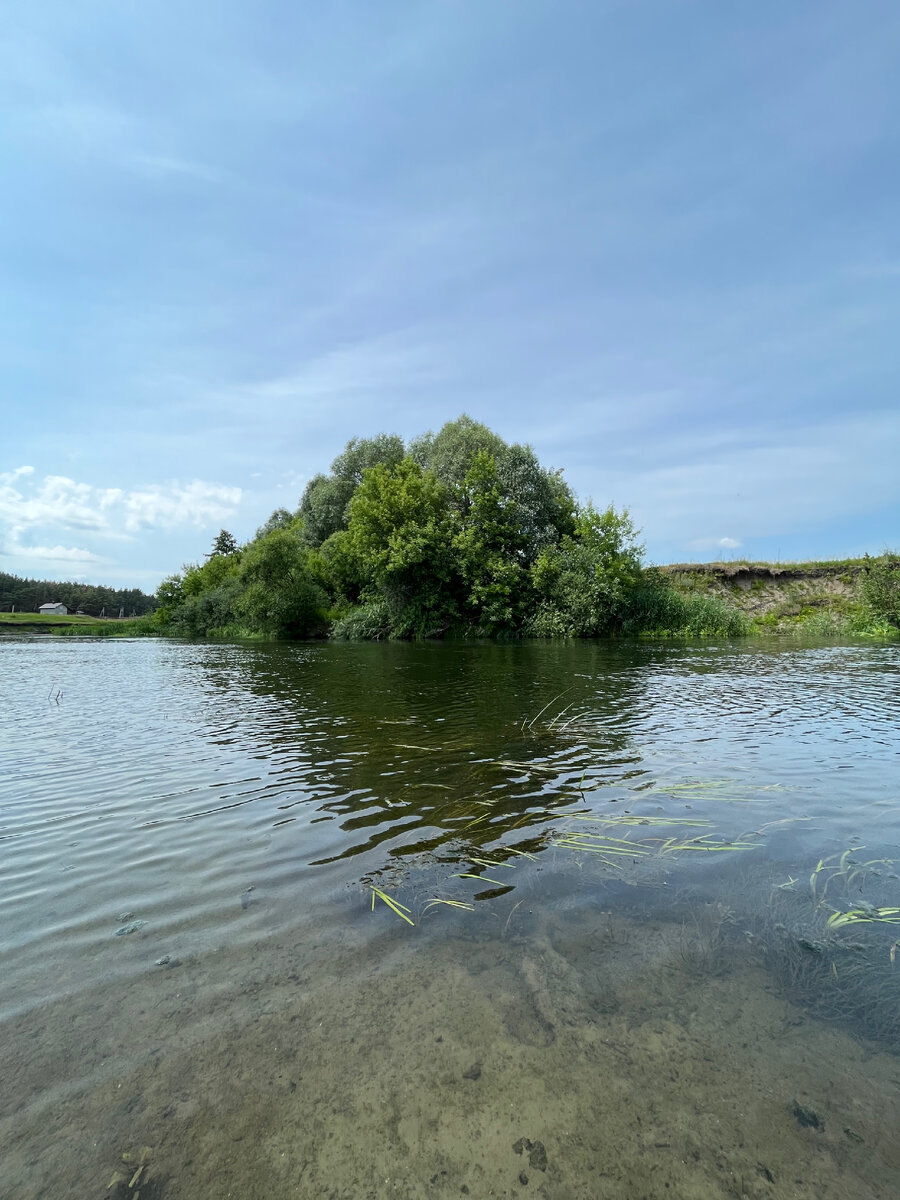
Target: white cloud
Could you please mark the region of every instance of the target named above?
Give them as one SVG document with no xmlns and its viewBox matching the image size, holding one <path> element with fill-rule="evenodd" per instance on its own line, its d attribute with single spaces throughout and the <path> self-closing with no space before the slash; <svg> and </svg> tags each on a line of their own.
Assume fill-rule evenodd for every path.
<svg viewBox="0 0 900 1200">
<path fill-rule="evenodd" d="M 233 515 L 242 499 L 241 488 L 195 480 L 184 483 L 175 481 L 130 489 L 99 487 L 57 475 L 48 475 L 39 480 L 30 466 L 0 474 L 0 532 L 3 536 L 8 554 L 68 561 L 101 561 L 92 551 L 62 546 L 28 545 L 27 534 L 42 530 L 58 535 L 60 531 L 73 531 L 105 538 L 129 538 L 140 532 L 156 529 L 169 531 L 180 526 L 204 527 Z"/>
<path fill-rule="evenodd" d="M 7 546 L 3 553 L 11 557 L 13 556 L 24 559 L 50 563 L 100 563 L 105 561 L 102 557 L 86 549 L 59 545 L 53 547 L 41 546 L 24 546 L 12 540 Z"/>
<path fill-rule="evenodd" d="M 124 494 L 122 503 L 125 514 L 125 528 L 130 534 L 146 528 L 172 529 L 181 525 L 193 525 L 199 528 L 232 515 L 241 499 L 242 492 L 239 487 L 217 485 L 194 480 L 186 484 L 171 483 L 163 486 L 152 486 Z"/>
<path fill-rule="evenodd" d="M 739 548 L 742 544 L 741 540 L 725 536 L 723 537 L 703 537 L 692 540 L 688 544 L 691 549 L 699 550 L 716 549 L 734 549 Z"/>
</svg>

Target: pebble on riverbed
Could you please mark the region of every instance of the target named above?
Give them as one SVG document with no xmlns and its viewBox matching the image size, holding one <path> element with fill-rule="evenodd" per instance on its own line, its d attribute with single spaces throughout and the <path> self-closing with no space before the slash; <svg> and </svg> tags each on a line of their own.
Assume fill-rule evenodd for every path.
<svg viewBox="0 0 900 1200">
<path fill-rule="evenodd" d="M 118 928 L 115 933 L 116 937 L 127 935 L 137 931 L 145 926 L 146 922 L 142 920 L 135 920 Z"/>
<path fill-rule="evenodd" d="M 545 1146 L 541 1141 L 533 1141 L 522 1136 L 513 1145 L 513 1150 L 517 1155 L 527 1151 L 529 1155 L 529 1165 L 534 1169 L 546 1172 L 548 1161 Z"/>
</svg>

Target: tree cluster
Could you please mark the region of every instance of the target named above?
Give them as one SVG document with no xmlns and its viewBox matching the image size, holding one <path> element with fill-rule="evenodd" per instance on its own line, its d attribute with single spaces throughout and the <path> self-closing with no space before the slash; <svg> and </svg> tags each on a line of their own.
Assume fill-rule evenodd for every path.
<svg viewBox="0 0 900 1200">
<path fill-rule="evenodd" d="M 61 602 L 72 612 L 79 610 L 90 616 L 98 616 L 105 610 L 107 616 L 117 616 L 121 608 L 127 616 L 141 616 L 152 612 L 156 605 L 155 598 L 137 589 L 120 589 L 74 582 L 63 582 L 31 579 L 0 572 L 0 611 L 37 612 L 42 604 L 50 602 Z"/>
<path fill-rule="evenodd" d="M 637 534 L 627 512 L 579 504 L 559 471 L 543 468 L 530 446 L 509 443 L 466 415 L 406 444 L 396 434 L 351 440 L 326 473 L 311 479 L 295 512 L 279 508 L 244 547 L 223 529 L 203 564 L 189 565 L 162 583 L 157 594 L 159 623 L 173 631 L 196 637 L 210 633 L 295 637 L 440 637 L 599 636 L 635 629 L 635 613 L 648 611 L 648 595 L 665 587 L 658 577 L 643 571 Z"/>
</svg>

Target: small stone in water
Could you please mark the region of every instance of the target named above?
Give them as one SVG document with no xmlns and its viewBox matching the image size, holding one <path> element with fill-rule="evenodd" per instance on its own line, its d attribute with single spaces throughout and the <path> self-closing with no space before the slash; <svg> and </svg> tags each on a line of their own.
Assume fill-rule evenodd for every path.
<svg viewBox="0 0 900 1200">
<path fill-rule="evenodd" d="M 146 922 L 142 920 L 136 920 L 122 926 L 116 930 L 115 936 L 121 936 L 130 934 L 138 930 L 144 926 Z"/>
<path fill-rule="evenodd" d="M 542 1171 L 546 1171 L 548 1161 L 546 1151 L 542 1142 L 536 1141 L 531 1145 L 529 1156 L 529 1163 L 531 1167 Z"/>
</svg>

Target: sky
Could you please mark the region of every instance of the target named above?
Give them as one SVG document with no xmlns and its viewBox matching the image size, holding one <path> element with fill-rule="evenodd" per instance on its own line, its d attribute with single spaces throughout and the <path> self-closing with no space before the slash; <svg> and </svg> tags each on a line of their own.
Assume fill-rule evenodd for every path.
<svg viewBox="0 0 900 1200">
<path fill-rule="evenodd" d="M 222 526 L 245 541 L 276 507 L 296 508 L 308 478 L 326 469 L 350 437 L 392 431 L 409 438 L 467 412 L 511 441 L 526 442 L 586 500 L 630 508 L 653 562 L 844 557 L 900 546 L 900 83 L 900 7 L 895 0 L 725 3 L 720 0 L 419 0 L 310 4 L 287 0 L 0 1 L 0 571 L 154 590 L 160 579 L 203 555 Z"/>
</svg>

